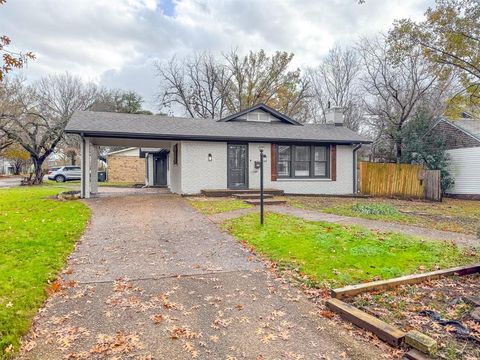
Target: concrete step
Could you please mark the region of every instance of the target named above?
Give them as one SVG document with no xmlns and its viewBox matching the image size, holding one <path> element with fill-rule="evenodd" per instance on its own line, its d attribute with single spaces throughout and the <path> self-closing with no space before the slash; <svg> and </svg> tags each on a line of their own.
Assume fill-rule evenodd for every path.
<svg viewBox="0 0 480 360">
<path fill-rule="evenodd" d="M 239 199 L 260 199 L 260 193 L 246 193 L 242 194 L 234 194 L 235 197 Z M 271 198 L 275 195 L 269 194 L 264 194 L 264 199 Z"/>
<path fill-rule="evenodd" d="M 286 203 L 286 200 L 276 199 L 265 199 L 264 201 L 264 205 L 281 205 Z M 253 205 L 260 205 L 260 199 L 252 199 L 248 200 L 244 200 L 245 203 Z"/>
<path fill-rule="evenodd" d="M 237 194 L 244 194 L 259 193 L 259 189 L 245 189 L 241 190 L 229 189 L 205 189 L 200 191 L 202 192 L 200 193 L 208 197 L 222 197 L 233 196 Z M 264 189 L 264 193 L 279 196 L 284 196 L 284 190 L 272 189 Z"/>
</svg>

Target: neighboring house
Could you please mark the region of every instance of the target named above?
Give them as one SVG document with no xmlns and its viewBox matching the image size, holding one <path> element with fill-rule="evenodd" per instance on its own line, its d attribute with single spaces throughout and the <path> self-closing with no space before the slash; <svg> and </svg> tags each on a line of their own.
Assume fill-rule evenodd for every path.
<svg viewBox="0 0 480 360">
<path fill-rule="evenodd" d="M 112 182 L 145 183 L 146 169 L 145 159 L 140 158 L 140 150 L 137 146 L 107 153 L 107 181 Z"/>
<path fill-rule="evenodd" d="M 111 152 L 107 154 L 107 177 L 109 182 L 121 182 L 143 184 L 150 186 L 168 186 L 168 174 L 167 159 L 169 151 L 165 149 L 157 148 L 148 148 L 130 147 L 120 150 Z"/>
<path fill-rule="evenodd" d="M 430 134 L 444 137 L 450 160 L 450 172 L 454 180 L 454 185 L 446 192 L 452 196 L 468 198 L 480 198 L 480 120 L 476 119 L 464 119 L 453 121 L 441 118 L 431 127 Z"/>
<path fill-rule="evenodd" d="M 219 120 L 85 111 L 74 113 L 66 128 L 66 132 L 81 135 L 83 175 L 82 196 L 87 197 L 96 192 L 96 169 L 90 165 L 98 152 L 98 146 L 110 146 L 141 147 L 143 156 L 154 158 L 157 166 L 148 165 L 148 172 L 159 175 L 172 192 L 182 194 L 197 194 L 206 189 L 259 189 L 259 149 L 264 148 L 265 187 L 278 189 L 293 194 L 351 194 L 356 192 L 356 151 L 361 145 L 370 141 L 343 126 L 343 116 L 339 108 L 328 109 L 327 124 L 301 124 L 265 105 L 261 104 Z M 150 152 L 151 148 L 163 150 Z"/>
<path fill-rule="evenodd" d="M 0 175 L 12 175 L 14 172 L 14 167 L 11 163 L 10 161 L 5 158 L 0 156 Z"/>
</svg>

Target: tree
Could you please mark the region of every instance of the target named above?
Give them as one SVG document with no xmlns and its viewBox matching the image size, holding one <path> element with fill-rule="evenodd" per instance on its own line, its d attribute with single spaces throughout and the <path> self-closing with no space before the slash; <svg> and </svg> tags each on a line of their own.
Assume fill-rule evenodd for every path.
<svg viewBox="0 0 480 360">
<path fill-rule="evenodd" d="M 28 60 L 34 60 L 35 56 L 32 52 L 28 52 L 24 53 L 11 50 L 11 40 L 8 36 L 4 35 L 0 35 L 0 56 L 2 60 L 0 60 L 0 83 L 4 80 L 6 74 L 15 68 L 20 68 L 24 67 Z M 0 5 L 6 4 L 6 0 L 0 0 Z"/>
<path fill-rule="evenodd" d="M 3 83 L 0 93 L 0 132 L 23 147 L 29 154 L 34 167 L 34 177 L 31 183 L 38 184 L 43 180 L 42 166 L 47 157 L 53 152 L 64 137 L 64 129 L 73 112 L 79 110 L 85 110 L 92 106 L 96 99 L 98 91 L 94 84 L 84 84 L 79 78 L 66 73 L 64 74 L 50 75 L 41 79 L 32 85 L 27 85 L 23 79 L 16 79 Z"/>
<path fill-rule="evenodd" d="M 288 70 L 295 54 L 277 51 L 269 57 L 263 49 L 255 53 L 251 51 L 246 56 L 239 56 L 236 50 L 224 55 L 226 65 L 231 76 L 231 81 L 228 89 L 226 101 L 227 107 L 230 113 L 235 113 L 260 103 L 264 103 L 289 116 L 305 113 L 305 101 L 308 97 L 309 80 L 301 76 L 300 69 Z"/>
<path fill-rule="evenodd" d="M 14 170 L 14 175 L 20 175 L 20 174 L 30 158 L 30 154 L 22 147 L 18 145 L 13 145 L 4 151 L 3 155 L 6 159 L 10 161 L 13 166 Z"/>
<path fill-rule="evenodd" d="M 424 21 L 416 22 L 409 19 L 404 19 L 396 22 L 394 28 L 390 33 L 390 41 L 397 51 L 402 54 L 407 54 L 413 46 L 421 46 L 426 57 L 434 63 L 440 65 L 438 69 L 439 73 L 454 69 L 459 71 L 464 88 L 460 95 L 465 96 L 479 107 L 480 103 L 480 7 L 478 0 L 436 0 L 435 7 L 427 9 Z"/>
<path fill-rule="evenodd" d="M 440 170 L 441 178 L 441 187 L 443 193 L 453 184 L 453 179 L 448 169 L 449 159 L 446 146 L 445 139 L 442 135 L 432 136 L 427 135 L 436 118 L 426 109 L 419 109 L 415 115 L 414 119 L 403 128 L 405 142 L 401 161 L 404 163 L 412 163 L 421 164 L 430 170 Z"/>
<path fill-rule="evenodd" d="M 310 70 L 309 74 L 311 79 L 313 94 L 313 98 L 317 104 L 320 111 L 319 117 L 320 122 L 325 122 L 325 110 L 330 106 L 338 106 L 344 108 L 345 125 L 351 129 L 356 131 L 359 129 L 362 109 L 361 108 L 362 101 L 361 93 L 361 89 L 359 85 L 360 61 L 357 52 L 352 48 L 342 48 L 337 46 L 332 48 L 317 68 Z"/>
<path fill-rule="evenodd" d="M 294 54 L 283 52 L 277 52 L 269 57 L 263 50 L 252 52 L 245 56 L 241 56 L 234 50 L 218 58 L 208 53 L 198 54 L 191 58 L 179 59 L 174 57 L 167 62 L 157 64 L 156 68 L 161 81 L 160 108 L 167 108 L 170 112 L 180 109 L 188 116 L 203 118 L 220 118 L 260 103 L 265 103 L 290 116 L 305 114 L 308 83 L 307 79 L 301 76 L 299 69 L 292 71 L 288 69 Z"/>
<path fill-rule="evenodd" d="M 421 52 L 416 48 L 411 49 L 410 54 L 399 60 L 392 57 L 384 37 L 379 37 L 372 39 L 364 39 L 358 44 L 365 73 L 362 79 L 364 89 L 367 94 L 365 101 L 365 105 L 369 115 L 370 125 L 378 129 L 378 133 L 388 138 L 394 145 L 394 160 L 400 163 L 402 155 L 403 137 L 402 129 L 418 108 L 429 101 L 430 91 L 434 88 L 438 78 L 434 73 Z"/>
<path fill-rule="evenodd" d="M 142 109 L 142 105 L 144 101 L 141 95 L 133 91 L 111 90 L 102 89 L 98 93 L 97 99 L 90 109 L 94 111 L 119 112 L 120 113 L 151 114 L 151 112 Z"/>
<path fill-rule="evenodd" d="M 219 63 L 212 54 L 206 53 L 201 53 L 181 60 L 174 56 L 169 61 L 156 64 L 157 73 L 160 78 L 162 92 L 159 96 L 160 104 L 160 109 L 169 109 L 171 113 L 177 106 L 187 115 L 191 117 L 208 118 L 221 118 L 227 113 L 226 102 L 227 92 L 230 86 L 231 76 L 226 68 Z"/>
</svg>

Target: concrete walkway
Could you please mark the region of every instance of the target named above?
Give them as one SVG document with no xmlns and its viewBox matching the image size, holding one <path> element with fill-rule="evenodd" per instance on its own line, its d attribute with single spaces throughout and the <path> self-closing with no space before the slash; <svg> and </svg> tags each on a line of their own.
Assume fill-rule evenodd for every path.
<svg viewBox="0 0 480 360">
<path fill-rule="evenodd" d="M 320 316 L 318 308 L 299 290 L 290 286 L 265 269 L 264 265 L 210 221 L 192 209 L 185 200 L 174 195 L 137 193 L 125 196 L 110 196 L 91 199 L 86 202 L 93 212 L 91 224 L 72 255 L 62 277 L 65 288 L 51 296 L 37 316 L 19 357 L 25 359 L 283 359 L 380 359 L 385 352 L 374 345 L 356 341 L 345 328 Z"/>
</svg>

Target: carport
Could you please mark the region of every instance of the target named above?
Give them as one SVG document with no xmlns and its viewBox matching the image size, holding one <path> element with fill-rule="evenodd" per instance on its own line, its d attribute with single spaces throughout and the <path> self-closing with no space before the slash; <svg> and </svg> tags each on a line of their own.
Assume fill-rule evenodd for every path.
<svg viewBox="0 0 480 360">
<path fill-rule="evenodd" d="M 88 198 L 98 193 L 98 172 L 97 161 L 99 154 L 99 146 L 114 146 L 156 148 L 170 149 L 172 145 L 172 141 L 164 140 L 145 139 L 140 137 L 133 138 L 108 136 L 102 137 L 97 137 L 87 136 L 84 134 L 80 134 L 81 140 L 81 198 Z"/>
</svg>

